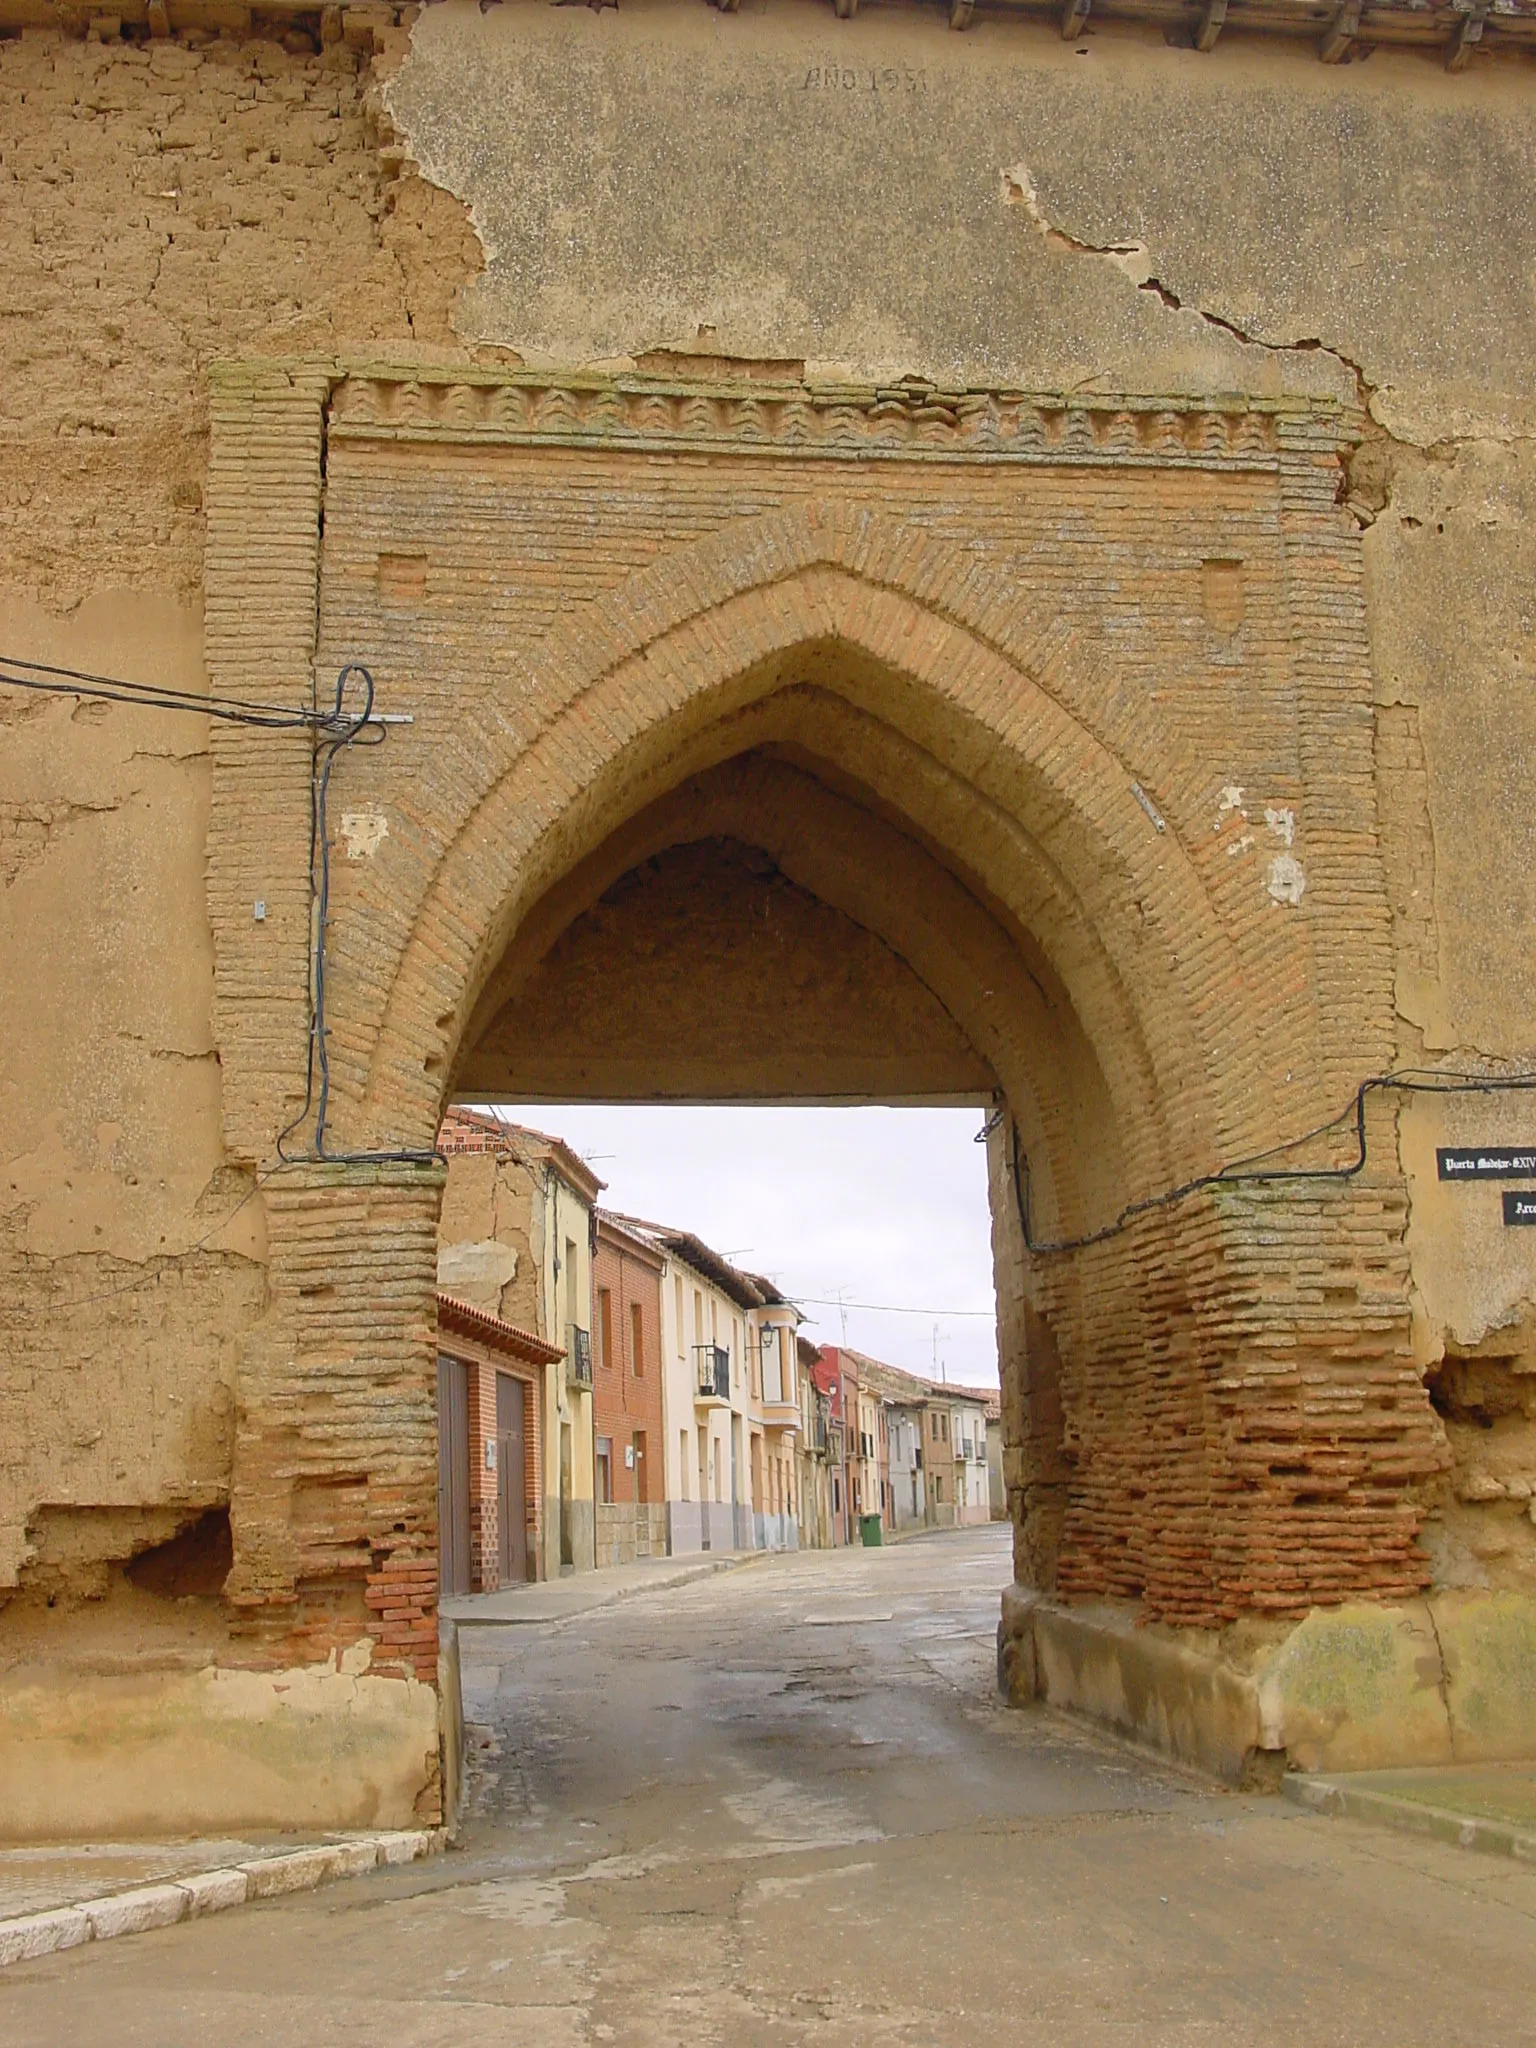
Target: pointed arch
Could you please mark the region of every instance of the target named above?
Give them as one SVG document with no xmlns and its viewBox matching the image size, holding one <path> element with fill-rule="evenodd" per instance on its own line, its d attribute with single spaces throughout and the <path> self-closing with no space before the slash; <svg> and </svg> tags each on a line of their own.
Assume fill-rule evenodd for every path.
<svg viewBox="0 0 1536 2048">
<path fill-rule="evenodd" d="M 356 1092 L 364 1130 L 424 1133 L 479 993 L 528 908 L 622 820 L 742 740 L 744 724 L 815 697 L 825 748 L 839 719 L 863 726 L 872 775 L 929 839 L 955 853 L 1041 942 L 1093 1036 L 1132 1028 L 1143 1045 L 1149 1078 L 1185 1159 L 1242 1141 L 1257 1093 L 1247 1084 L 1264 1052 L 1264 1016 L 1247 1005 L 1245 962 L 1211 881 L 1179 831 L 1180 775 L 1154 719 L 1095 647 L 1025 611 L 1010 580 L 925 531 L 863 510 L 814 504 L 726 528 L 670 553 L 575 613 L 507 666 L 478 722 L 472 784 L 441 832 L 441 852 L 401 939 L 396 972 L 373 991 L 382 1023 Z"/>
</svg>

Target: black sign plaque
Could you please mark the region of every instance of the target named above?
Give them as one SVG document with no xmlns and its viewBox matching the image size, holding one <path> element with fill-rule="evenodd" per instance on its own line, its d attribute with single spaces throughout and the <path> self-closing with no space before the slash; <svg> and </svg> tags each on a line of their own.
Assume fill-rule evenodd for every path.
<svg viewBox="0 0 1536 2048">
<path fill-rule="evenodd" d="M 1438 1177 L 1442 1182 L 1490 1180 L 1536 1177 L 1536 1145 L 1524 1147 L 1484 1146 L 1436 1149 Z"/>
<path fill-rule="evenodd" d="M 1503 1211 L 1503 1220 L 1506 1227 L 1519 1226 L 1536 1226 L 1536 1189 L 1522 1190 L 1505 1190 L 1502 1195 Z"/>
</svg>

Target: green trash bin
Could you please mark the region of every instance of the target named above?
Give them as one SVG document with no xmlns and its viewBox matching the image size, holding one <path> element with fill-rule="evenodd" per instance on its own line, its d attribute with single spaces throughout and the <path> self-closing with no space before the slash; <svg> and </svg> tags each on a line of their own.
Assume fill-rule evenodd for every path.
<svg viewBox="0 0 1536 2048">
<path fill-rule="evenodd" d="M 880 1547 L 883 1543 L 883 1531 L 882 1518 L 879 1513 L 865 1513 L 860 1517 L 862 1542 L 865 1547 Z"/>
</svg>

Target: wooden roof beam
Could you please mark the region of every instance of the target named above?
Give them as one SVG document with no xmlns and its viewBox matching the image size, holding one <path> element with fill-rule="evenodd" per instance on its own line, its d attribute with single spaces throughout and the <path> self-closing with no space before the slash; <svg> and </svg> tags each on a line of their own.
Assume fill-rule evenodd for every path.
<svg viewBox="0 0 1536 2048">
<path fill-rule="evenodd" d="M 1226 19 L 1228 0 L 1206 0 L 1196 31 L 1194 45 L 1197 51 L 1208 52 L 1214 48 Z"/>
<path fill-rule="evenodd" d="M 1473 4 L 1462 15 L 1459 26 L 1447 51 L 1446 68 L 1453 73 L 1463 71 L 1469 63 L 1476 44 L 1481 40 L 1492 0 L 1473 0 Z"/>
</svg>

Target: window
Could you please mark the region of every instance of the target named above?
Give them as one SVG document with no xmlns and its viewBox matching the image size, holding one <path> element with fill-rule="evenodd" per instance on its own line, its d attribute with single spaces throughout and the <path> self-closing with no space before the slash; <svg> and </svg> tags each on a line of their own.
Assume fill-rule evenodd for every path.
<svg viewBox="0 0 1536 2048">
<path fill-rule="evenodd" d="M 597 1291 L 597 1326 L 599 1358 L 603 1368 L 611 1371 L 613 1362 L 612 1353 L 612 1298 L 610 1289 L 600 1287 Z"/>
<path fill-rule="evenodd" d="M 644 1336 L 642 1303 L 635 1302 L 630 1305 L 632 1369 L 636 1377 L 644 1376 Z"/>
<path fill-rule="evenodd" d="M 675 1296 L 675 1316 L 677 1355 L 683 1359 L 686 1355 L 684 1320 L 684 1292 L 683 1281 L 680 1275 L 674 1278 Z"/>
<path fill-rule="evenodd" d="M 597 1497 L 602 1504 L 611 1504 L 613 1500 L 612 1471 L 612 1439 L 599 1436 L 596 1440 L 596 1463 Z"/>
<path fill-rule="evenodd" d="M 689 1455 L 689 1432 L 683 1428 L 679 1433 L 679 1449 L 681 1484 L 681 1499 L 686 1500 L 690 1499 L 689 1486 L 690 1462 Z"/>
<path fill-rule="evenodd" d="M 949 1437 L 948 1420 L 947 1414 L 943 1414 L 940 1419 L 941 1433 L 943 1438 L 947 1443 Z"/>
<path fill-rule="evenodd" d="M 760 1334 L 760 1348 L 762 1372 L 761 1398 L 771 1403 L 778 1403 L 784 1399 L 780 1344 L 780 1328 L 771 1324 L 762 1328 Z"/>
<path fill-rule="evenodd" d="M 703 1298 L 701 1292 L 695 1288 L 693 1299 L 694 1330 L 695 1342 L 701 1345 L 704 1341 Z"/>
</svg>

